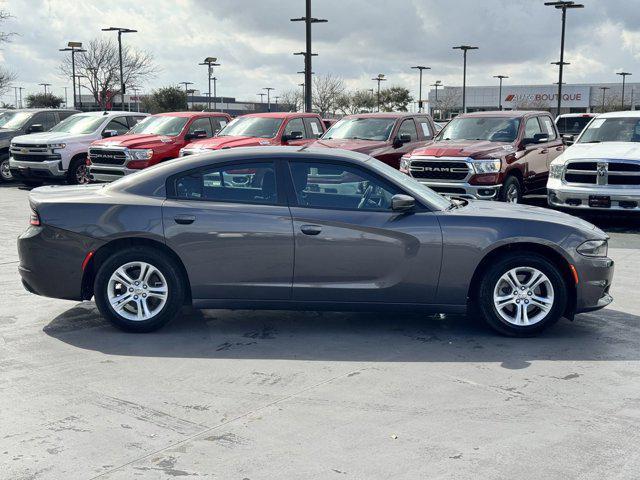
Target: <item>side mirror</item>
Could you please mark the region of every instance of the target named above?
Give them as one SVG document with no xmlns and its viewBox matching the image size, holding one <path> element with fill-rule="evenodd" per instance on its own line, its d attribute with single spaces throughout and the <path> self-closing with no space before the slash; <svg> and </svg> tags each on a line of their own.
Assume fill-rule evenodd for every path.
<svg viewBox="0 0 640 480">
<path fill-rule="evenodd" d="M 415 206 L 415 199 L 410 196 L 402 194 L 397 194 L 392 197 L 392 211 L 407 211 L 413 209 Z"/>
<path fill-rule="evenodd" d="M 575 141 L 575 135 L 568 134 L 564 134 L 563 136 L 562 134 L 562 139 L 565 145 L 572 145 Z"/>
<path fill-rule="evenodd" d="M 408 134 L 401 134 L 394 139 L 393 144 L 393 148 L 399 148 L 406 143 L 412 142 L 411 141 L 411 136 Z"/>
<path fill-rule="evenodd" d="M 104 138 L 108 138 L 113 137 L 118 135 L 118 131 L 114 130 L 104 130 L 102 133 L 102 137 Z"/>
<path fill-rule="evenodd" d="M 303 139 L 303 133 L 300 131 L 292 131 L 290 134 L 282 136 L 282 140 L 283 142 L 287 142 L 293 140 L 299 140 Z"/>
<path fill-rule="evenodd" d="M 198 129 L 185 135 L 185 140 L 198 139 L 206 138 L 207 134 L 205 130 L 203 129 Z"/>
<path fill-rule="evenodd" d="M 539 134 L 534 134 L 534 137 L 524 138 L 521 143 L 523 147 L 524 146 L 525 146 L 533 144 L 544 143 L 548 141 L 549 139 L 548 135 L 543 133 L 537 133 Z"/>
<path fill-rule="evenodd" d="M 27 133 L 35 133 L 44 132 L 44 128 L 42 124 L 33 124 L 27 128 Z"/>
</svg>

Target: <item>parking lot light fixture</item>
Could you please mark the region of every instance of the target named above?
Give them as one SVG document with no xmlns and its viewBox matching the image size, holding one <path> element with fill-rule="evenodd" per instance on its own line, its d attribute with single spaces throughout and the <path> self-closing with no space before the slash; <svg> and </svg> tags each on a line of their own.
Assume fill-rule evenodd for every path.
<svg viewBox="0 0 640 480">
<path fill-rule="evenodd" d="M 479 47 L 472 46 L 468 45 L 462 45 L 451 48 L 456 49 L 463 51 L 463 74 L 462 97 L 462 109 L 463 113 L 466 113 L 466 75 L 467 53 L 468 51 L 478 49 Z"/>
<path fill-rule="evenodd" d="M 569 64 L 564 62 L 564 48 L 565 38 L 566 16 L 567 9 L 573 9 L 584 8 L 584 5 L 575 3 L 574 1 L 550 1 L 543 4 L 557 9 L 562 10 L 561 43 L 560 48 L 560 61 L 551 63 L 559 66 L 558 90 L 557 99 L 557 115 L 560 115 L 561 104 L 562 100 L 563 68 L 563 66 Z"/>
<path fill-rule="evenodd" d="M 217 57 L 207 57 L 198 65 L 204 65 L 208 67 L 208 75 L 207 73 L 208 81 L 208 91 L 209 93 L 207 101 L 207 106 L 208 110 L 211 110 L 211 84 L 213 69 L 214 66 L 221 66 L 217 61 Z"/>
<path fill-rule="evenodd" d="M 264 97 L 266 94 L 261 92 L 255 95 L 260 96 L 260 104 L 263 105 L 264 103 Z"/>
<path fill-rule="evenodd" d="M 625 96 L 624 98 L 625 92 L 625 82 L 626 76 L 628 76 L 632 75 L 632 73 L 626 72 L 617 72 L 616 75 L 618 75 L 622 76 L 622 93 L 621 106 L 621 110 L 624 110 L 624 102 Z"/>
<path fill-rule="evenodd" d="M 46 99 L 47 93 L 47 87 L 51 86 L 51 84 L 49 83 L 39 83 L 40 86 L 43 86 L 44 90 L 44 93 Z"/>
<path fill-rule="evenodd" d="M 270 96 L 270 91 L 275 90 L 275 88 L 271 87 L 264 87 L 263 90 L 265 90 L 267 93 L 267 111 L 269 112 L 271 111 Z"/>
<path fill-rule="evenodd" d="M 380 109 L 380 83 L 383 81 L 387 81 L 384 74 L 379 74 L 375 77 L 371 79 L 377 82 L 377 110 L 379 113 Z"/>
<path fill-rule="evenodd" d="M 121 107 L 124 111 L 124 105 L 125 85 L 123 71 L 122 44 L 122 34 L 131 33 L 136 33 L 138 30 L 133 29 L 118 27 L 109 27 L 107 28 L 103 28 L 102 31 L 116 31 L 118 40 L 119 60 L 120 83 L 121 103 Z"/>
<path fill-rule="evenodd" d="M 502 103 L 502 89 L 503 79 L 506 79 L 510 77 L 503 75 L 495 75 L 492 77 L 500 79 L 499 80 L 499 103 L 498 101 L 499 110 L 501 111 L 503 110 Z"/>
<path fill-rule="evenodd" d="M 414 69 L 418 69 L 419 71 L 419 97 L 418 106 L 419 112 L 423 112 L 422 90 L 422 82 L 423 70 L 431 69 L 430 67 L 418 65 L 419 66 L 413 66 L 410 68 Z"/>
<path fill-rule="evenodd" d="M 72 67 L 72 77 L 73 99 L 73 108 L 76 109 L 76 87 L 75 80 L 76 76 L 75 71 L 75 54 L 88 51 L 82 48 L 82 42 L 69 41 L 66 48 L 59 49 L 59 51 L 71 51 Z"/>
<path fill-rule="evenodd" d="M 305 78 L 304 82 L 306 87 L 304 97 L 304 110 L 309 114 L 312 110 L 312 60 L 312 56 L 318 55 L 312 53 L 312 24 L 317 23 L 325 23 L 329 20 L 316 18 L 312 17 L 311 10 L 311 0 L 306 0 L 305 5 L 305 16 L 303 17 L 289 19 L 294 22 L 305 21 L 305 28 L 306 48 L 305 52 L 295 53 L 304 55 L 305 65 L 304 69 L 305 73 Z"/>
</svg>

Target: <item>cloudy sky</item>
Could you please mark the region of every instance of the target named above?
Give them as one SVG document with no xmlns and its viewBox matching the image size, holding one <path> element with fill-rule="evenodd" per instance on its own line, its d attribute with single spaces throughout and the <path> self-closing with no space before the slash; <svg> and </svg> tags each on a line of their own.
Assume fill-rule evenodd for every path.
<svg viewBox="0 0 640 480">
<path fill-rule="evenodd" d="M 60 96 L 71 81 L 60 76 L 58 68 L 62 55 L 58 50 L 70 40 L 86 42 L 90 39 L 115 34 L 101 32 L 101 28 L 111 26 L 135 28 L 139 33 L 125 36 L 125 42 L 151 52 L 160 71 L 142 87 L 146 90 L 183 81 L 194 82 L 196 88 L 206 91 L 206 70 L 197 64 L 206 56 L 216 56 L 222 65 L 214 72 L 218 78 L 218 94 L 254 101 L 262 87 L 271 86 L 280 92 L 294 88 L 301 82 L 302 58 L 291 54 L 304 49 L 304 26 L 288 19 L 304 15 L 304 0 L 0 0 L 0 7 L 14 16 L 3 28 L 18 34 L 0 53 L 0 62 L 17 73 L 18 83 L 30 91 L 40 90 L 38 83 L 49 82 Z M 461 81 L 461 53 L 450 48 L 455 45 L 471 44 L 481 48 L 469 54 L 468 73 L 469 85 L 494 84 L 493 74 L 509 74 L 511 84 L 539 84 L 557 81 L 557 69 L 549 63 L 559 59 L 560 13 L 543 5 L 543 0 L 315 0 L 313 16 L 329 19 L 329 23 L 314 25 L 314 73 L 340 75 L 351 88 L 372 88 L 375 84 L 370 79 L 379 73 L 388 75 L 387 85 L 404 85 L 417 93 L 417 73 L 409 67 L 418 64 L 431 66 L 432 70 L 425 72 L 425 84 L 440 80 L 446 85 L 459 85 Z M 618 81 L 615 72 L 622 69 L 635 73 L 640 81 L 640 0 L 582 0 L 587 8 L 568 12 L 566 61 L 570 62 L 565 77 L 568 83 Z M 2 100 L 13 101 L 10 93 Z"/>
</svg>

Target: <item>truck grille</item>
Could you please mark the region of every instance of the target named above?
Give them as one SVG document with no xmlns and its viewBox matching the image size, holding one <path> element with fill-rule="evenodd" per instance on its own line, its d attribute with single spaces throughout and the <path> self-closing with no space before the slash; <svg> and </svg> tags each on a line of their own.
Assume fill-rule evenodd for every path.
<svg viewBox="0 0 640 480">
<path fill-rule="evenodd" d="M 47 144 L 28 144 L 16 143 L 12 143 L 11 147 L 14 148 L 18 148 L 39 149 L 47 149 L 49 148 Z"/>
<path fill-rule="evenodd" d="M 465 180 L 470 173 L 470 169 L 467 163 L 463 161 L 439 160 L 411 160 L 409 169 L 413 177 L 418 179 L 439 180 L 460 181 Z"/>
<path fill-rule="evenodd" d="M 97 165 L 124 165 L 128 159 L 124 150 L 108 149 L 95 148 L 91 148 L 89 151 L 89 158 L 92 164 Z"/>
<path fill-rule="evenodd" d="M 41 162 L 55 160 L 59 160 L 61 159 L 60 155 L 50 155 L 32 154 L 12 153 L 13 159 L 17 161 L 34 162 Z"/>
<path fill-rule="evenodd" d="M 569 184 L 596 185 L 605 186 L 603 185 L 635 186 L 640 185 L 640 161 L 606 160 L 588 160 L 586 161 L 576 161 L 568 163 L 564 175 L 565 182 Z"/>
</svg>

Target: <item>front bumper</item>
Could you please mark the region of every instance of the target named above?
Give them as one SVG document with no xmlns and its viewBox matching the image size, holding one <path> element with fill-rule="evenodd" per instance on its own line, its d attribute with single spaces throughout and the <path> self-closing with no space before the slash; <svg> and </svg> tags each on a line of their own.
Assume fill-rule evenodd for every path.
<svg viewBox="0 0 640 480">
<path fill-rule="evenodd" d="M 597 310 L 603 308 L 611 303 L 613 299 L 609 292 L 613 277 L 614 271 L 614 261 L 607 257 L 600 257 L 594 258 L 582 257 L 577 261 L 575 266 L 578 273 L 578 279 L 576 300 L 575 313 L 580 313 Z"/>
<path fill-rule="evenodd" d="M 127 175 L 140 171 L 139 169 L 130 169 L 125 166 L 117 166 L 99 165 L 89 165 L 89 176 L 92 181 L 101 182 L 111 182 L 119 179 Z"/>
<path fill-rule="evenodd" d="M 62 165 L 62 160 L 56 160 L 37 162 L 17 161 L 12 157 L 9 161 L 9 167 L 12 175 L 17 179 L 40 179 L 63 178 L 66 174 L 66 170 L 63 170 Z"/>
<path fill-rule="evenodd" d="M 623 186 L 617 187 L 592 185 L 588 186 L 567 185 L 558 179 L 550 179 L 547 186 L 549 205 L 557 207 L 588 210 L 595 210 L 608 211 L 606 210 L 640 212 L 640 187 L 634 187 Z M 610 197 L 611 207 L 606 207 L 590 206 L 590 197 L 601 196 Z"/>
<path fill-rule="evenodd" d="M 433 190 L 445 196 L 453 196 L 472 199 L 487 200 L 491 200 L 496 199 L 502 184 L 492 185 L 474 185 L 464 182 L 457 183 L 455 182 L 439 182 L 427 181 L 416 178 L 416 180 L 432 189 Z"/>
</svg>

